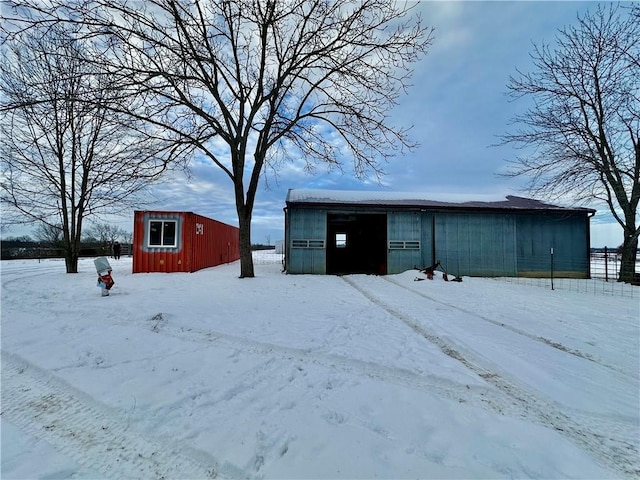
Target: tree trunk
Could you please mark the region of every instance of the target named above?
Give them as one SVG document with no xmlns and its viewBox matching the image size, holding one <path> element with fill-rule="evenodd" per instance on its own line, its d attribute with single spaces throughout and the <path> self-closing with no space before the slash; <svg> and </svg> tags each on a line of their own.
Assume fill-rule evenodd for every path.
<svg viewBox="0 0 640 480">
<path fill-rule="evenodd" d="M 238 207 L 239 231 L 240 263 L 241 269 L 240 278 L 250 278 L 254 277 L 254 268 L 251 245 L 251 214 L 246 207 Z"/>
<path fill-rule="evenodd" d="M 65 244 L 64 250 L 65 252 L 65 257 L 66 273 L 78 273 L 79 247 L 75 245 L 71 242 Z"/>
<path fill-rule="evenodd" d="M 623 243 L 621 253 L 621 264 L 618 281 L 623 282 L 630 283 L 634 281 L 635 271 L 637 256 L 638 238 L 635 232 L 629 233 L 629 231 L 625 230 Z"/>
</svg>

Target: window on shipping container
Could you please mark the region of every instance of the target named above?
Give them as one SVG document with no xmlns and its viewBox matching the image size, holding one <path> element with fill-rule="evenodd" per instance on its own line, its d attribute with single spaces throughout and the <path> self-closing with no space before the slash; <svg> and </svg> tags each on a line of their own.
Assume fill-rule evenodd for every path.
<svg viewBox="0 0 640 480">
<path fill-rule="evenodd" d="M 149 246 L 164 247 L 175 247 L 177 244 L 176 233 L 177 222 L 174 220 L 151 220 L 149 223 Z"/>
</svg>

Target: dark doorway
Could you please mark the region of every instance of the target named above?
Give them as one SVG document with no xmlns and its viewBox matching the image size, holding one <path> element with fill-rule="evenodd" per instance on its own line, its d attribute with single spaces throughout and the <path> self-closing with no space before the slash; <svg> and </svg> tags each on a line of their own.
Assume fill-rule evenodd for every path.
<svg viewBox="0 0 640 480">
<path fill-rule="evenodd" d="M 386 214 L 327 214 L 327 274 L 351 274 L 356 273 L 375 274 L 386 275 L 386 255 L 387 221 Z"/>
</svg>

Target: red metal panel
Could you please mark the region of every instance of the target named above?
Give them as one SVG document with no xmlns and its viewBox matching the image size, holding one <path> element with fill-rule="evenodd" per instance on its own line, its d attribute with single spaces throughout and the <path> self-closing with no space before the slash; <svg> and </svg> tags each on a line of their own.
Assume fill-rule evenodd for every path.
<svg viewBox="0 0 640 480">
<path fill-rule="evenodd" d="M 239 258 L 239 228 L 189 212 L 135 211 L 134 218 L 133 273 L 146 272 L 190 272 L 234 261 Z M 150 246 L 148 238 L 149 222 L 153 220 L 167 220 L 176 221 L 177 225 L 176 235 L 179 239 L 176 246 L 171 248 Z"/>
<path fill-rule="evenodd" d="M 239 258 L 239 232 L 237 228 L 209 218 L 194 214 L 193 261 L 192 265 L 193 271 L 234 261 Z"/>
<path fill-rule="evenodd" d="M 185 218 L 183 232 L 183 236 L 185 243 L 184 266 L 184 272 L 194 272 L 193 265 L 194 255 L 193 255 L 194 233 L 193 235 L 194 227 L 194 214 L 190 212 L 185 214 Z"/>
<path fill-rule="evenodd" d="M 142 251 L 142 238 L 144 234 L 144 225 L 143 212 L 139 211 L 135 211 L 134 214 L 133 243 L 132 247 L 133 263 L 133 273 L 138 273 L 146 271 L 143 264 L 144 254 Z"/>
<path fill-rule="evenodd" d="M 134 248 L 133 273 L 146 272 L 174 272 L 187 271 L 184 266 L 185 260 L 184 218 L 185 212 L 145 211 L 136 211 L 135 215 L 134 230 Z M 148 245 L 149 225 L 150 220 L 176 221 L 176 237 L 177 241 L 175 247 L 154 247 Z"/>
</svg>

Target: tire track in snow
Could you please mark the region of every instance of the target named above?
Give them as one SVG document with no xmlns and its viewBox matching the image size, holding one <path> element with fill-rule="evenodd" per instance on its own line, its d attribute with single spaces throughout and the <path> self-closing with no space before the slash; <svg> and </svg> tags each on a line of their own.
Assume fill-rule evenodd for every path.
<svg viewBox="0 0 640 480">
<path fill-rule="evenodd" d="M 19 281 L 27 280 L 36 277 L 40 277 L 44 275 L 56 274 L 65 272 L 64 264 L 61 265 L 51 265 L 34 267 L 36 266 L 30 266 L 19 269 L 10 268 L 12 269 L 0 269 L 0 272 L 3 278 L 2 281 L 3 290 L 7 286 Z"/>
<path fill-rule="evenodd" d="M 257 341 L 213 331 L 205 331 L 191 328 L 175 327 L 165 324 L 157 333 L 169 335 L 183 340 L 218 344 L 228 348 L 233 348 L 257 355 L 275 357 L 285 360 L 320 366 L 330 369 L 367 377 L 374 380 L 403 386 L 427 392 L 446 399 L 492 409 L 503 413 L 505 406 L 499 405 L 501 396 L 496 394 L 495 390 L 482 385 L 460 383 L 435 375 L 423 375 L 410 370 L 396 367 L 390 367 L 377 363 L 336 355 L 318 353 L 310 349 L 301 349 Z"/>
<path fill-rule="evenodd" d="M 101 473 L 106 478 L 152 478 L 156 479 L 175 478 L 215 478 L 217 473 L 214 467 L 202 465 L 176 449 L 162 444 L 155 439 L 143 437 L 132 431 L 126 423 L 88 399 L 83 398 L 83 394 L 61 380 L 12 354 L 2 350 L 2 416 L 29 435 L 46 441 L 57 450 L 73 459 L 85 469 Z"/>
<path fill-rule="evenodd" d="M 543 343 L 551 347 L 575 356 L 598 364 L 608 369 L 624 375 L 628 375 L 628 373 L 616 367 L 595 359 L 590 355 L 579 350 L 570 348 L 558 342 L 539 336 L 529 333 L 525 331 L 484 316 L 470 310 L 465 309 L 456 305 L 449 303 L 428 295 L 423 292 L 408 287 L 392 279 L 384 277 L 379 277 L 384 280 L 397 286 L 429 300 L 462 312 L 484 321 L 500 327 L 538 342 Z"/>
<path fill-rule="evenodd" d="M 545 398 L 541 393 L 506 378 L 490 364 L 471 352 L 466 351 L 462 354 L 462 349 L 453 342 L 440 337 L 437 333 L 422 325 L 413 318 L 404 314 L 379 298 L 373 293 L 350 278 L 342 276 L 343 280 L 371 302 L 411 328 L 419 335 L 435 345 L 445 354 L 459 362 L 504 394 L 503 404 L 509 405 L 517 411 L 520 417 L 553 429 L 613 470 L 631 478 L 640 477 L 640 457 L 637 445 L 634 442 L 634 435 L 629 433 L 627 428 L 618 422 L 608 422 L 601 418 L 596 419 L 605 428 L 599 428 L 603 433 L 596 432 L 594 419 L 590 417 L 583 422 L 564 411 L 554 402 Z M 610 438 L 609 431 L 622 432 L 621 438 Z"/>
</svg>

